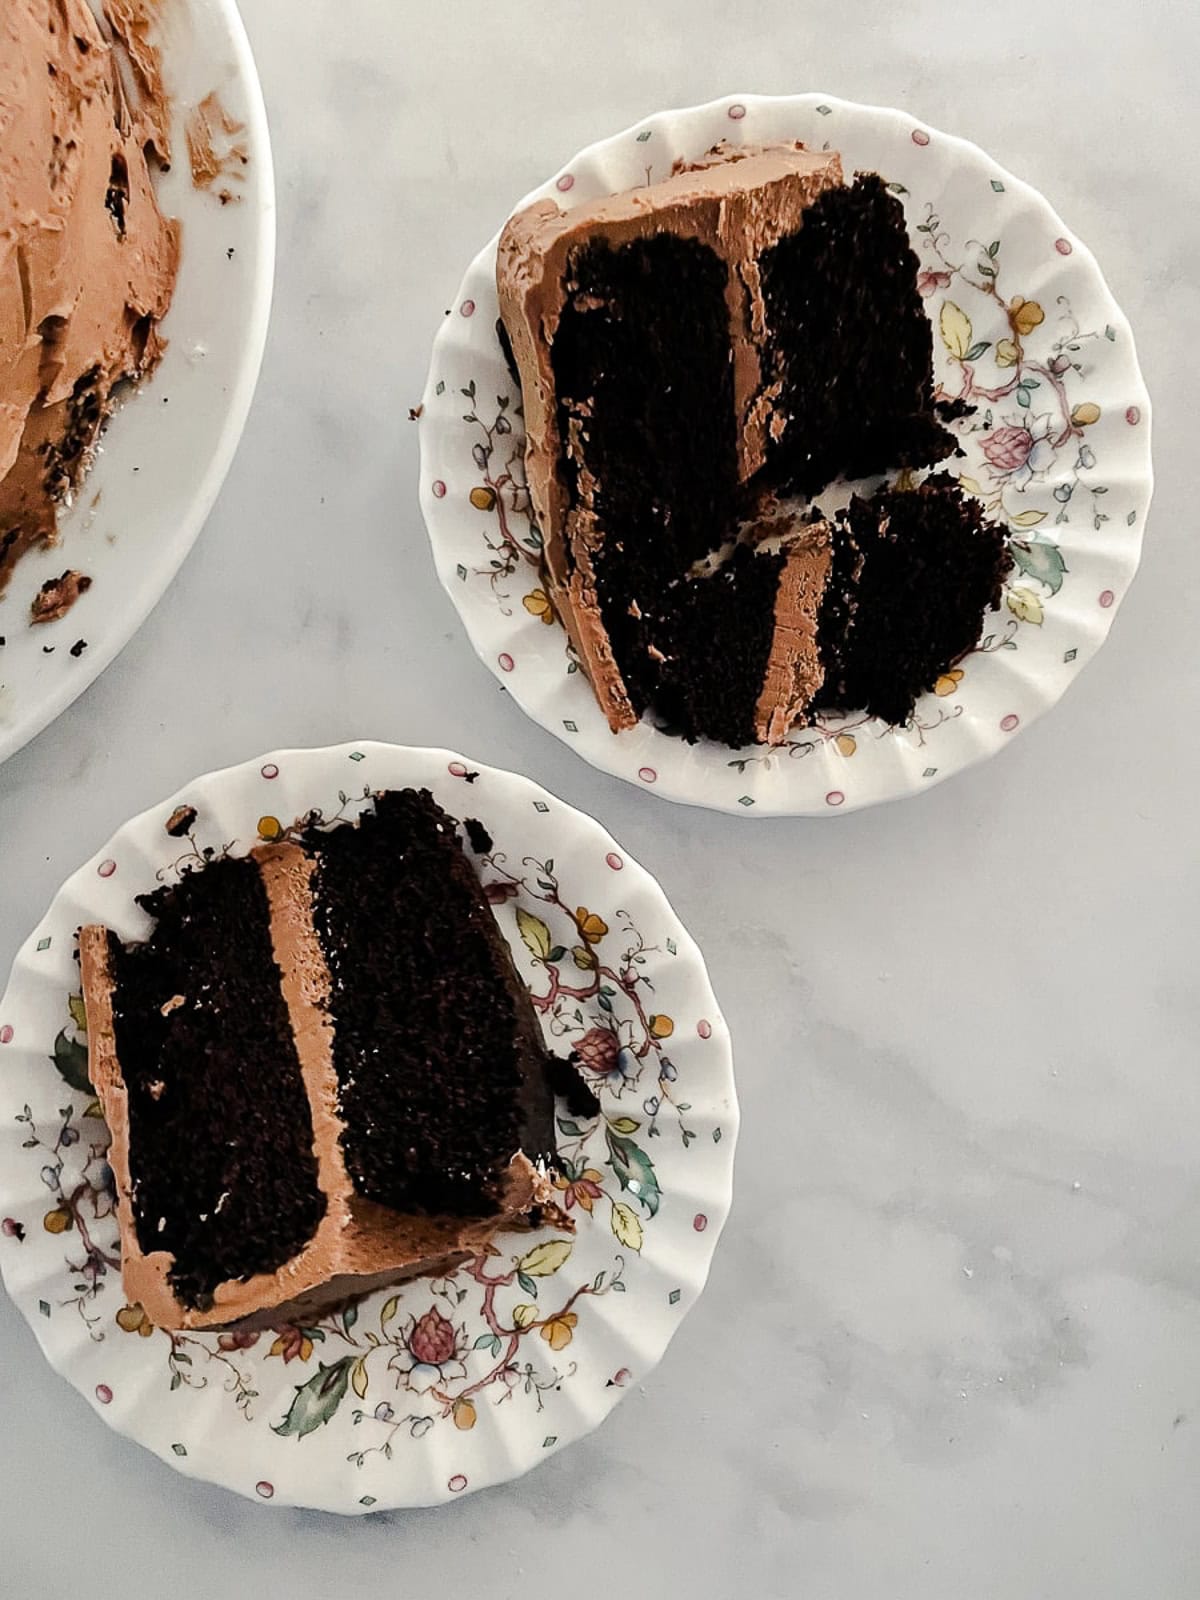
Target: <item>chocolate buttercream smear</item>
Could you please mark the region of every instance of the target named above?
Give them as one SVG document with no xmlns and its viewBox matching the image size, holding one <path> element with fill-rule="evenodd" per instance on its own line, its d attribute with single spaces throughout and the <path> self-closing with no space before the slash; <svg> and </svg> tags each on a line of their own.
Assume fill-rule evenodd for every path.
<svg viewBox="0 0 1200 1600">
<path fill-rule="evenodd" d="M 169 163 L 168 108 L 152 34 L 155 7 L 151 0 L 106 0 L 102 22 L 85 0 L 4 0 L 0 10 L 0 591 L 25 550 L 55 543 L 57 512 L 85 475 L 120 384 L 146 378 L 165 349 L 158 326 L 169 308 L 179 266 L 179 224 L 163 217 L 154 194 L 153 173 Z"/>
<path fill-rule="evenodd" d="M 223 205 L 242 197 L 229 184 L 243 180 L 242 170 L 250 160 L 245 140 L 238 137 L 246 132 L 244 124 L 231 116 L 221 103 L 218 93 L 214 90 L 197 105 L 188 117 L 185 130 L 192 180 L 196 189 L 214 189 Z"/>
</svg>

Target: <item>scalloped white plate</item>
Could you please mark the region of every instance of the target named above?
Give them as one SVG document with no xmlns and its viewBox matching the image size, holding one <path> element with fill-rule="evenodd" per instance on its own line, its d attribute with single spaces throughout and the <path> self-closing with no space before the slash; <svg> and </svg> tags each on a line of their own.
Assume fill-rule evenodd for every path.
<svg viewBox="0 0 1200 1600">
<path fill-rule="evenodd" d="M 779 752 L 684 744 L 650 724 L 613 736 L 545 603 L 523 477 L 520 399 L 496 341 L 495 238 L 475 258 L 436 340 L 421 418 L 421 499 L 437 568 L 478 652 L 528 714 L 597 767 L 670 799 L 751 815 L 830 814 L 916 793 L 998 750 L 1057 700 L 1102 643 L 1136 569 L 1152 487 L 1149 406 L 1130 331 L 1092 256 L 1043 199 L 971 143 L 936 132 L 905 113 L 808 94 L 791 97 L 738 96 L 656 116 L 585 150 L 521 203 L 548 196 L 566 206 L 664 177 L 677 158 L 694 159 L 722 138 L 736 143 L 794 139 L 841 151 L 847 169 L 879 170 L 903 201 L 934 333 L 936 377 L 948 395 L 970 399 L 978 412 L 957 427 L 966 458 L 950 465 L 1011 530 L 1017 564 L 999 612 L 989 616 L 980 647 L 918 703 L 913 725 L 899 731 L 857 714 L 794 731 Z"/>
<path fill-rule="evenodd" d="M 169 346 L 155 375 L 120 406 L 103 436 L 97 457 L 72 506 L 59 515 L 60 541 L 52 550 L 29 552 L 18 564 L 0 604 L 0 762 L 18 750 L 71 704 L 121 651 L 160 599 L 191 548 L 227 474 L 253 397 L 268 326 L 274 261 L 275 210 L 271 155 L 264 105 L 250 49 L 234 0 L 164 0 L 159 38 L 165 79 L 172 98 L 173 169 L 155 184 L 161 207 L 183 226 L 180 271 L 173 302 L 162 328 Z M 250 157 L 226 186 L 237 198 L 223 206 L 215 190 L 198 190 L 191 182 L 184 129 L 188 113 L 213 90 L 244 131 L 237 136 Z M 61 621 L 30 627 L 29 606 L 41 583 L 71 567 L 92 577 L 92 587 Z"/>
<path fill-rule="evenodd" d="M 68 880 L 18 955 L 0 1010 L 0 1272 L 48 1358 L 108 1422 L 183 1472 L 265 1500 L 348 1513 L 431 1504 L 514 1477 L 598 1425 L 629 1383 L 646 1377 L 700 1292 L 729 1206 L 737 1119 L 730 1042 L 699 952 L 656 883 L 598 824 L 525 779 L 442 752 L 369 743 L 280 752 L 200 779 L 122 827 L 102 851 Z M 498 1235 L 498 1254 L 480 1256 L 443 1280 L 422 1279 L 366 1298 L 346 1313 L 260 1335 L 172 1334 L 152 1328 L 122 1296 L 104 1125 L 88 1088 L 74 934 L 83 921 L 103 920 L 127 938 L 146 931 L 134 900 L 209 848 L 240 853 L 316 808 L 327 819 L 355 815 L 373 789 L 426 785 L 454 817 L 479 817 L 495 840 L 482 876 L 550 1040 L 580 1050 L 603 1108 L 590 1124 L 558 1116 L 559 1157 L 572 1181 L 559 1198 L 577 1227 Z M 186 837 L 168 835 L 165 824 L 182 805 L 196 809 Z"/>
</svg>

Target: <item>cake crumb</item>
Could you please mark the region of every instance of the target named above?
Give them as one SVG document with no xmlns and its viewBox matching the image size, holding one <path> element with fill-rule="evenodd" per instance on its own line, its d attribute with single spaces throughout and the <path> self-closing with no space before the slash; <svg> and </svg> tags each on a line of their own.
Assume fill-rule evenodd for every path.
<svg viewBox="0 0 1200 1600">
<path fill-rule="evenodd" d="M 172 837 L 184 837 L 190 830 L 197 819 L 197 811 L 194 806 L 186 805 L 181 805 L 174 810 L 165 825 L 165 831 Z"/>
<path fill-rule="evenodd" d="M 177 994 L 160 1007 L 160 1012 L 162 1016 L 166 1017 L 185 1004 L 185 998 L 181 995 Z"/>
<path fill-rule="evenodd" d="M 165 1083 L 161 1080 L 157 1079 L 150 1082 L 147 1087 L 151 1098 L 156 1102 L 160 1100 L 165 1090 Z"/>
<path fill-rule="evenodd" d="M 92 585 L 92 578 L 72 569 L 68 569 L 59 578 L 46 580 L 35 597 L 30 607 L 31 625 L 36 625 L 60 619 Z"/>
<path fill-rule="evenodd" d="M 493 848 L 493 840 L 487 829 L 478 819 L 468 818 L 462 823 L 471 848 L 477 854 L 483 855 L 489 853 Z"/>
</svg>

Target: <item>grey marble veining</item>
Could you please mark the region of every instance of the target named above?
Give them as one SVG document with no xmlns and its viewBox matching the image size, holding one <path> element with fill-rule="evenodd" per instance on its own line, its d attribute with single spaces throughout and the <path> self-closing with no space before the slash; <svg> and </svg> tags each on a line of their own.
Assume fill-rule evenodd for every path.
<svg viewBox="0 0 1200 1600">
<path fill-rule="evenodd" d="M 1197 608 L 1200 566 L 1191 483 L 1199 199 L 1192 149 L 1200 128 L 1193 82 L 1200 14 L 1167 0 L 1033 6 L 832 0 L 581 5 L 244 0 L 273 123 L 281 205 L 277 302 L 261 387 L 236 465 L 201 541 L 163 603 L 114 667 L 47 733 L 0 769 L 0 967 L 7 962 L 62 878 L 128 816 L 196 774 L 278 745 L 355 736 L 446 744 L 527 773 L 599 816 L 659 878 L 704 949 L 735 1039 L 744 1122 L 735 1210 L 706 1293 L 660 1366 L 597 1433 L 522 1482 L 441 1510 L 354 1523 L 251 1505 L 182 1479 L 110 1433 L 48 1368 L 10 1304 L 0 1297 L 0 1594 L 19 1600 L 50 1593 L 322 1596 L 330 1594 L 794 1596 L 820 1600 L 1192 1600 L 1200 1587 L 1200 1074 Z M 467 261 L 519 196 L 578 147 L 654 109 L 730 92 L 813 89 L 895 105 L 973 139 L 1041 189 L 1096 251 L 1134 327 L 1156 411 L 1157 492 L 1142 570 L 1105 649 L 1058 708 L 991 763 L 903 806 L 819 822 L 748 822 L 671 807 L 593 772 L 523 717 L 474 657 L 433 574 L 416 504 L 416 404 L 433 332 Z"/>
</svg>

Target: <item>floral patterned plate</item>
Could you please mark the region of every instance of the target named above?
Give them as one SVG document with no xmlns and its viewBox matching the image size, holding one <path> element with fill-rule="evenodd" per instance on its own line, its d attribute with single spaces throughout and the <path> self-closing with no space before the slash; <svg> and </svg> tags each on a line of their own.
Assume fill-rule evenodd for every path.
<svg viewBox="0 0 1200 1600">
<path fill-rule="evenodd" d="M 598 1425 L 629 1385 L 650 1371 L 702 1289 L 729 1204 L 737 1118 L 730 1045 L 700 954 L 652 878 L 596 823 L 524 779 L 446 753 L 366 743 L 284 752 L 202 778 L 123 827 L 97 856 L 69 879 L 18 955 L 0 1011 L 0 1270 L 47 1356 L 107 1421 L 182 1471 L 263 1500 L 350 1513 L 435 1503 L 514 1477 Z M 83 921 L 103 920 L 129 938 L 145 931 L 133 898 L 215 851 L 241 852 L 316 809 L 326 821 L 355 815 L 377 788 L 426 785 L 455 817 L 480 817 L 496 842 L 483 861 L 483 880 L 550 1040 L 576 1049 L 603 1108 L 592 1121 L 558 1115 L 561 1207 L 576 1226 L 498 1235 L 494 1246 L 444 1278 L 415 1280 L 308 1323 L 256 1333 L 168 1333 L 123 1297 L 105 1128 L 88 1082 L 74 933 Z"/>
<path fill-rule="evenodd" d="M 776 751 L 688 745 L 646 722 L 612 736 L 550 608 L 540 578 L 540 543 L 523 482 L 521 400 L 497 343 L 494 238 L 473 262 L 436 341 L 421 416 L 421 498 L 438 571 L 480 655 L 529 714 L 597 767 L 672 799 L 750 815 L 835 813 L 918 792 L 996 751 L 1058 699 L 1102 642 L 1136 569 L 1152 489 L 1148 404 L 1128 325 L 1106 286 L 1095 260 L 1040 196 L 966 141 L 938 133 L 904 113 L 811 94 L 792 97 L 740 96 L 657 116 L 582 152 L 522 203 L 548 196 L 565 206 L 664 177 L 677 158 L 693 159 L 723 138 L 735 143 L 793 139 L 841 151 L 846 169 L 877 169 L 902 201 L 920 263 L 919 285 L 932 323 L 939 390 L 976 408 L 958 427 L 965 457 L 952 464 L 964 483 L 1010 531 L 1014 568 L 1000 610 L 988 617 L 980 645 L 919 702 L 911 726 L 895 730 L 860 714 L 819 720 Z"/>
</svg>

